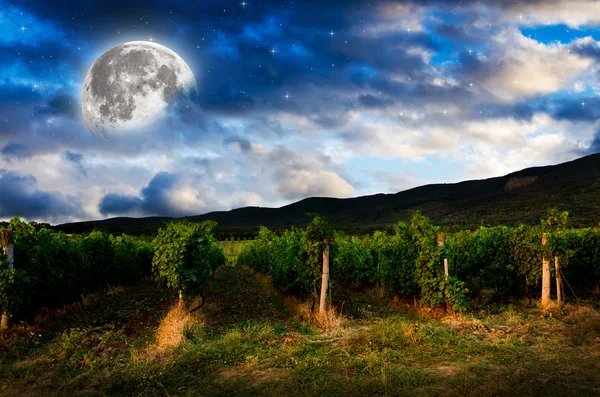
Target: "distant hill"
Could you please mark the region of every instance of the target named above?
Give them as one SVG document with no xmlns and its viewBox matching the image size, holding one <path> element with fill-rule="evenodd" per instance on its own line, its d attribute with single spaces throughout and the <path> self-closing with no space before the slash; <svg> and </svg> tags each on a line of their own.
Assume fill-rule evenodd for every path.
<svg viewBox="0 0 600 397">
<path fill-rule="evenodd" d="M 187 217 L 193 221 L 216 220 L 220 231 L 237 231 L 256 229 L 260 224 L 272 228 L 282 228 L 294 225 L 305 225 L 311 218 L 305 213 L 314 212 L 325 216 L 333 226 L 352 231 L 385 227 L 400 221 L 407 221 L 413 211 L 419 209 L 435 223 L 445 226 L 470 227 L 501 224 L 512 225 L 522 223 L 537 224 L 550 208 L 570 211 L 570 225 L 577 227 L 593 226 L 600 224 L 600 154 L 594 154 L 573 161 L 551 166 L 529 168 L 500 177 L 449 184 L 435 184 L 418 187 L 394 194 L 381 194 L 343 199 L 312 197 L 278 208 L 247 207 Z M 171 218 L 160 217 L 132 218 L 121 217 L 97 221 L 82 222 L 58 225 L 57 229 L 70 233 L 88 232 L 94 228 L 104 229 L 113 232 L 126 232 L 132 234 L 150 234 Z"/>
</svg>

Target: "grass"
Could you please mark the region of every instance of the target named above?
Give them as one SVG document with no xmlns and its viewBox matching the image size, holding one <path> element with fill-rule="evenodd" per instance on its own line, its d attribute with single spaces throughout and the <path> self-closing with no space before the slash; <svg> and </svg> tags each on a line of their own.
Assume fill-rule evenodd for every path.
<svg viewBox="0 0 600 397">
<path fill-rule="evenodd" d="M 265 277 L 246 268 L 227 266 L 217 271 L 206 292 L 206 306 L 191 316 L 175 309 L 176 296 L 146 280 L 49 316 L 38 324 L 17 326 L 4 335 L 0 349 L 0 394 L 8 396 L 64 395 L 75 396 L 113 395 L 202 396 L 254 395 L 259 396 L 372 396 L 492 396 L 496 395 L 553 396 L 600 396 L 600 315 L 592 306 L 570 305 L 545 314 L 530 305 L 508 305 L 461 315 L 449 315 L 440 311 L 420 309 L 401 301 L 379 297 L 378 291 L 335 287 L 333 292 L 335 312 L 324 327 L 309 315 L 308 303 L 277 294 Z"/>
<path fill-rule="evenodd" d="M 251 242 L 253 240 L 223 240 L 217 242 L 218 248 L 222 249 L 229 263 L 235 263 L 236 259 L 240 252 L 244 249 L 245 245 Z"/>
</svg>

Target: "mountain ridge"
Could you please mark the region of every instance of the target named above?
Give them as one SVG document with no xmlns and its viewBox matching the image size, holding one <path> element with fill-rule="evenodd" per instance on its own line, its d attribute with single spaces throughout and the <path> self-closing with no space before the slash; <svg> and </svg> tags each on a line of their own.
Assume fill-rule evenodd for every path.
<svg viewBox="0 0 600 397">
<path fill-rule="evenodd" d="M 587 156 L 559 164 L 533 167 L 513 172 L 503 176 L 452 183 L 442 183 L 423 185 L 395 193 L 384 193 L 348 198 L 309 197 L 278 208 L 250 206 L 224 211 L 217 211 L 186 217 L 192 221 L 216 220 L 220 230 L 233 229 L 256 228 L 261 225 L 273 228 L 281 228 L 304 225 L 311 219 L 307 212 L 319 213 L 327 218 L 334 227 L 351 230 L 360 230 L 384 227 L 409 219 L 411 213 L 418 209 L 431 218 L 433 222 L 444 226 L 473 227 L 481 224 L 490 225 L 501 224 L 538 223 L 551 207 L 571 212 L 571 225 L 579 227 L 598 225 L 600 221 L 600 153 Z M 159 217 L 155 216 L 141 218 L 119 217 L 102 220 L 71 223 L 55 226 L 59 230 L 75 233 L 90 231 L 94 228 L 127 231 L 145 230 L 150 233 L 167 221 L 182 218 Z"/>
</svg>

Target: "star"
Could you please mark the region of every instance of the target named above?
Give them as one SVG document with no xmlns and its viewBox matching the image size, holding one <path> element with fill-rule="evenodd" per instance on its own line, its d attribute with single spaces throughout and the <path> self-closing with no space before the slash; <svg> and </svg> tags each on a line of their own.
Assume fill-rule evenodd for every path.
<svg viewBox="0 0 600 397">
<path fill-rule="evenodd" d="M 285 96 L 284 96 L 286 99 L 287 101 L 290 97 L 289 92 L 288 94 L 287 92 Z"/>
<path fill-rule="evenodd" d="M 583 100 L 581 103 L 582 106 L 585 106 L 585 102 Z"/>
<path fill-rule="evenodd" d="M 24 27 L 26 26 L 23 26 L 19 29 L 23 32 L 24 32 L 26 28 Z"/>
<path fill-rule="evenodd" d="M 272 47 L 271 53 L 274 55 L 276 52 L 277 51 L 273 48 Z"/>
<path fill-rule="evenodd" d="M 245 7 L 248 3 L 244 1 L 243 1 L 239 4 L 241 4 L 244 9 Z"/>
<path fill-rule="evenodd" d="M 335 33 L 334 33 L 332 29 L 329 34 L 330 34 L 331 37 L 333 37 Z"/>
</svg>

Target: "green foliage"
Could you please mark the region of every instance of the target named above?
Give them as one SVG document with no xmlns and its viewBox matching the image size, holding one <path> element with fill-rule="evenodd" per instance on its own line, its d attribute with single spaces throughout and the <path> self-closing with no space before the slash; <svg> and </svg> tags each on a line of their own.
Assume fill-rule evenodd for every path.
<svg viewBox="0 0 600 397">
<path fill-rule="evenodd" d="M 377 267 L 369 239 L 362 239 L 357 236 L 346 236 L 341 233 L 335 233 L 334 242 L 337 250 L 331 261 L 331 275 L 332 279 L 337 280 L 349 281 L 356 285 L 372 283 L 377 280 Z"/>
<path fill-rule="evenodd" d="M 541 243 L 542 233 L 540 227 L 534 227 L 521 225 L 513 229 L 510 239 L 511 255 L 514 259 L 517 266 L 517 274 L 524 279 L 525 287 L 538 286 L 541 279 L 542 271 L 541 260 L 542 262 L 543 251 Z"/>
<path fill-rule="evenodd" d="M 408 296 L 412 296 L 416 294 L 415 264 L 417 259 L 418 253 L 417 247 L 413 243 L 411 234 L 408 226 L 401 222 L 394 226 L 394 234 L 389 236 L 381 232 L 375 232 L 371 240 L 372 242 L 371 248 L 374 256 L 377 260 L 379 269 L 378 278 L 386 288 L 388 292 Z"/>
<path fill-rule="evenodd" d="M 238 263 L 246 264 L 252 267 L 257 271 L 265 274 L 268 273 L 270 260 L 269 253 L 269 244 L 274 234 L 270 230 L 265 227 L 261 226 L 259 232 L 257 239 L 247 244 L 238 256 Z"/>
<path fill-rule="evenodd" d="M 0 312 L 14 313 L 22 302 L 23 298 L 22 292 L 26 287 L 29 280 L 27 274 L 24 270 L 14 269 L 10 269 L 6 260 L 6 256 L 0 253 Z"/>
<path fill-rule="evenodd" d="M 541 224 L 543 232 L 554 232 L 566 229 L 569 213 L 566 211 L 560 211 L 557 209 L 551 209 L 548 214 L 548 218 L 541 220 Z"/>
<path fill-rule="evenodd" d="M 493 289 L 497 295 L 510 294 L 519 289 L 519 280 L 516 263 L 511 254 L 511 241 L 512 229 L 501 226 L 488 228 L 482 227 L 475 232 L 463 231 L 449 237 L 447 253 L 449 260 L 453 265 L 453 272 L 460 279 L 466 282 L 470 291 L 475 294 L 484 289 Z"/>
<path fill-rule="evenodd" d="M 564 274 L 569 283 L 575 288 L 582 289 L 596 289 L 600 284 L 600 229 L 595 229 L 589 228 L 577 232 L 569 231 L 563 232 L 563 242 L 567 248 L 561 257 L 561 267 Z"/>
<path fill-rule="evenodd" d="M 0 261 L 0 305 L 16 316 L 30 316 L 42 307 L 59 306 L 79 300 L 82 294 L 100 290 L 106 290 L 109 286 L 132 282 L 138 279 L 144 274 L 150 274 L 152 249 L 148 243 L 138 242 L 127 236 L 114 237 L 101 232 L 94 232 L 86 237 L 73 237 L 44 228 L 37 228 L 14 217 L 8 226 L 14 231 L 14 270 L 9 270 L 4 260 Z"/>
<path fill-rule="evenodd" d="M 215 222 L 193 223 L 184 221 L 182 222 L 171 222 L 164 228 L 160 229 L 154 243 L 155 252 L 152 261 L 152 268 L 155 278 L 169 287 L 192 296 L 203 291 L 209 278 L 217 267 L 225 264 L 225 257 L 221 249 L 219 249 L 212 234 L 212 229 L 216 224 Z"/>
<path fill-rule="evenodd" d="M 267 272 L 271 277 L 273 285 L 285 292 L 289 292 L 303 296 L 315 291 L 317 281 L 320 280 L 320 275 L 315 272 L 314 262 L 306 249 L 310 247 L 311 242 L 307 241 L 307 236 L 305 231 L 297 229 L 286 230 L 281 236 L 274 236 L 270 242 L 269 247 L 269 264 Z"/>
<path fill-rule="evenodd" d="M 278 236 L 266 228 L 260 228 L 258 239 L 246 245 L 238 257 L 238 263 L 250 266 L 260 272 L 270 275 L 273 285 L 285 292 L 292 293 L 301 296 L 317 296 L 317 287 L 321 280 L 323 252 L 325 248 L 324 239 L 330 238 L 331 253 L 335 252 L 336 241 L 333 237 L 333 231 L 325 219 L 317 214 L 309 214 L 313 216 L 313 221 L 304 229 L 291 228 Z"/>
<path fill-rule="evenodd" d="M 431 306 L 447 305 L 455 310 L 465 310 L 469 305 L 469 297 L 484 296 L 489 301 L 522 296 L 533 291 L 532 287 L 538 286 L 541 278 L 541 263 L 543 254 L 551 260 L 553 256 L 558 256 L 566 278 L 587 289 L 597 288 L 600 278 L 600 233 L 597 228 L 578 231 L 565 230 L 569 213 L 551 209 L 547 218 L 537 227 L 522 225 L 511 227 L 502 226 L 473 228 L 448 235 L 444 247 L 437 247 L 437 234 L 441 231 L 419 212 L 414 212 L 410 225 L 399 223 L 393 227 L 393 235 L 378 230 L 369 236 L 351 236 L 338 232 L 333 233 L 330 272 L 332 280 L 349 282 L 355 285 L 381 284 L 389 293 L 419 297 L 422 303 Z M 258 271 L 270 274 L 275 285 L 284 291 L 308 293 L 320 279 L 322 245 L 320 240 L 331 230 L 322 222 L 319 227 L 312 225 L 305 230 L 291 229 L 278 236 L 262 227 L 258 240 L 248 244 L 240 256 L 240 262 L 252 266 Z M 445 277 L 443 267 L 443 258 L 448 258 L 450 275 Z M 542 246 L 542 230 L 547 234 L 548 243 Z M 309 240 L 311 232 L 315 237 Z"/>
<path fill-rule="evenodd" d="M 442 264 L 445 253 L 445 248 L 437 246 L 437 236 L 439 232 L 439 227 L 433 226 L 426 217 L 422 215 L 418 210 L 413 215 L 411 219 L 410 231 L 412 235 L 413 242 L 417 248 L 418 253 L 415 265 L 415 277 L 420 293 L 420 298 L 424 304 L 432 307 L 440 306 L 445 302 L 455 310 L 466 310 L 468 307 L 467 289 L 464 283 L 454 278 L 445 277 Z"/>
</svg>

